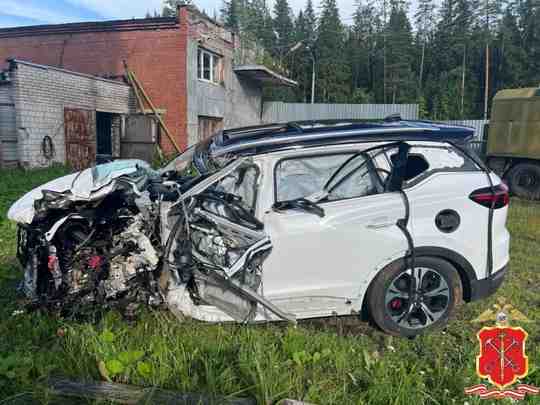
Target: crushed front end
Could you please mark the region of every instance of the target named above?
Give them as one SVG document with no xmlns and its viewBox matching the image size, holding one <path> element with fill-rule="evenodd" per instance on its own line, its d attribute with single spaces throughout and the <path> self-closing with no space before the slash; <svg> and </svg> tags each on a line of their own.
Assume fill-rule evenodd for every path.
<svg viewBox="0 0 540 405">
<path fill-rule="evenodd" d="M 34 201 L 32 223 L 19 223 L 18 230 L 17 256 L 24 270 L 24 280 L 20 287 L 31 303 L 52 307 L 71 308 L 86 304 L 96 304 L 107 306 L 112 303 L 137 301 L 154 305 L 161 302 L 156 277 L 161 255 L 159 234 L 156 230 L 158 211 L 158 205 L 149 191 L 156 179 L 148 167 L 134 167 L 130 173 L 111 180 L 104 186 L 109 189 L 103 194 L 102 188 L 92 191 L 84 198 L 69 191 L 42 190 L 43 197 Z"/>
<path fill-rule="evenodd" d="M 24 269 L 24 278 L 21 289 L 32 304 L 54 308 L 74 310 L 87 305 L 106 307 L 136 303 L 155 305 L 166 304 L 179 318 L 190 317 L 206 321 L 247 321 L 280 319 L 295 320 L 265 299 L 262 293 L 262 264 L 271 251 L 272 245 L 262 226 L 244 201 L 256 198 L 259 170 L 249 159 L 241 159 L 204 171 L 194 163 L 195 159 L 192 153 L 184 162 L 174 162 L 159 173 L 140 161 L 108 163 L 57 180 L 30 192 L 11 207 L 9 216 L 19 223 L 17 255 Z"/>
</svg>

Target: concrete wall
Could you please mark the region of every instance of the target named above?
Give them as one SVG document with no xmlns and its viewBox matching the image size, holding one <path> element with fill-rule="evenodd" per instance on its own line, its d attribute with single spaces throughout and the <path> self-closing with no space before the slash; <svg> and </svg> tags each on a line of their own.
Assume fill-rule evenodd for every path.
<svg viewBox="0 0 540 405">
<path fill-rule="evenodd" d="M 66 162 L 64 136 L 64 108 L 77 108 L 122 114 L 132 112 L 135 106 L 130 87 L 122 83 L 71 72 L 65 70 L 22 62 L 13 62 L 11 68 L 13 98 L 15 106 L 18 147 L 18 160 L 24 166 L 34 167 L 49 165 L 51 161 L 45 158 L 41 150 L 41 144 L 45 135 L 49 135 L 53 141 L 55 152 L 52 162 Z"/>
<path fill-rule="evenodd" d="M 0 166 L 9 166 L 17 163 L 17 141 L 16 120 L 13 96 L 13 86 L 11 82 L 0 82 Z"/>
<path fill-rule="evenodd" d="M 219 26 L 207 22 L 196 13 L 190 13 L 186 68 L 187 72 L 187 92 L 188 96 L 187 115 L 188 141 L 190 145 L 198 141 L 198 116 L 205 116 L 223 118 L 224 128 L 260 124 L 262 89 L 259 83 L 240 78 L 233 72 L 235 51 L 238 46 L 238 39 L 228 31 Z M 197 79 L 197 53 L 199 46 L 222 56 L 223 72 L 223 84 L 211 83 Z"/>
</svg>

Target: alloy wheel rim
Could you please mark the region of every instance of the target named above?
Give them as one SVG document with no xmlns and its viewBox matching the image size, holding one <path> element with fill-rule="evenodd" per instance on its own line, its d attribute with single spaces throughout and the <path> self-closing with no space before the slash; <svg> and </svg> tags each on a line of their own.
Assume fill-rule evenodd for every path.
<svg viewBox="0 0 540 405">
<path fill-rule="evenodd" d="M 446 313 L 450 300 L 450 289 L 444 277 L 436 270 L 430 268 L 418 267 L 413 271 L 409 269 L 397 275 L 390 284 L 385 293 L 385 310 L 389 317 L 397 324 L 402 327 L 410 329 L 418 329 L 427 327 L 436 322 Z M 413 294 L 410 293 L 410 283 L 413 283 Z"/>
</svg>

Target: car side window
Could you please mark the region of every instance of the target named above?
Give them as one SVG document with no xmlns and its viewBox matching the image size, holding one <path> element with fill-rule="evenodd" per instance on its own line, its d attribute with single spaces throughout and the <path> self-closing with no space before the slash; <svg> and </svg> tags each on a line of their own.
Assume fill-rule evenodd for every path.
<svg viewBox="0 0 540 405">
<path fill-rule="evenodd" d="M 240 166 L 230 173 L 218 181 L 209 188 L 210 190 L 222 193 L 230 194 L 238 198 L 238 203 L 251 214 L 255 213 L 258 188 L 258 181 L 260 174 L 259 167 L 254 164 L 246 164 Z"/>
<path fill-rule="evenodd" d="M 348 162 L 345 167 L 332 180 L 331 178 L 342 165 L 354 155 L 352 153 L 336 154 L 290 158 L 282 160 L 276 165 L 275 172 L 276 201 L 284 201 L 307 197 L 321 192 L 326 184 L 331 180 L 329 195 L 322 201 L 333 201 L 370 195 L 378 192 L 373 174 L 363 155 L 357 155 Z"/>
</svg>

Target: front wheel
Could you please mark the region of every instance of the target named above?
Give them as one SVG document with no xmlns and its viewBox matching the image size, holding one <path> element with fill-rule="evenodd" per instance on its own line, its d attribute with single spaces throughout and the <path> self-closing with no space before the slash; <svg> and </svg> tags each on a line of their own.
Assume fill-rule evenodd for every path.
<svg viewBox="0 0 540 405">
<path fill-rule="evenodd" d="M 373 320 L 384 331 L 392 335 L 412 337 L 445 325 L 462 299 L 462 285 L 458 272 L 451 264 L 441 259 L 432 257 L 418 257 L 415 261 L 415 267 L 414 271 L 409 268 L 403 259 L 395 261 L 383 269 L 375 278 L 369 290 L 367 298 L 368 309 Z"/>
</svg>

